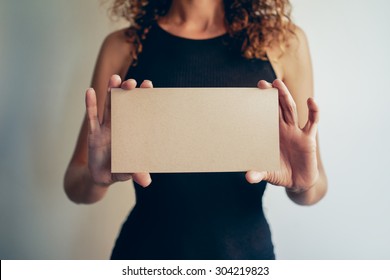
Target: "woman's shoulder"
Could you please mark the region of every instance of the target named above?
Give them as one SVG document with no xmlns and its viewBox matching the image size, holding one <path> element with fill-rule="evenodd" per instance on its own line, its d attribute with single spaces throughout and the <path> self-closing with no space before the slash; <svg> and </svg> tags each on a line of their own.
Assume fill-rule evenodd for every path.
<svg viewBox="0 0 390 280">
<path fill-rule="evenodd" d="M 291 31 L 287 34 L 286 41 L 282 43 L 278 42 L 274 42 L 267 50 L 267 55 L 275 69 L 277 73 L 278 78 L 282 79 L 290 72 L 294 72 L 296 68 L 301 66 L 302 62 L 304 64 L 310 63 L 310 55 L 307 37 L 303 29 L 296 25 L 293 25 Z"/>
<path fill-rule="evenodd" d="M 102 61 L 106 65 L 115 70 L 119 73 L 125 71 L 131 63 L 132 59 L 131 55 L 134 45 L 130 41 L 126 33 L 127 27 L 113 32 L 107 35 L 103 41 L 100 51 L 99 56 L 99 61 Z"/>
<path fill-rule="evenodd" d="M 125 48 L 129 48 L 131 45 L 129 42 L 128 37 L 126 34 L 127 28 L 122 28 L 124 29 L 117 30 L 111 33 L 106 36 L 103 42 L 103 46 L 106 47 L 113 46 Z"/>
</svg>

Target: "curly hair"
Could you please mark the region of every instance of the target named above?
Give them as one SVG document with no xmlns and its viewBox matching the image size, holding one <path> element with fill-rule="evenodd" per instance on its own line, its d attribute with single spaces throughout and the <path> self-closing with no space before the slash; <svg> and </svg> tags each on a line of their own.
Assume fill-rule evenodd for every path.
<svg viewBox="0 0 390 280">
<path fill-rule="evenodd" d="M 225 22 L 229 36 L 241 45 L 241 54 L 248 59 L 258 59 L 267 60 L 266 50 L 272 43 L 277 43 L 283 53 L 285 47 L 288 43 L 289 36 L 294 33 L 293 24 L 290 17 L 291 7 L 289 0 L 224 0 Z M 145 38 L 152 24 L 160 18 L 167 14 L 171 4 L 172 0 L 114 0 L 111 10 L 111 16 L 126 19 L 130 24 L 126 32 L 128 39 L 135 47 L 132 54 L 133 62 L 137 61 L 138 54 L 142 52 L 142 42 Z"/>
</svg>

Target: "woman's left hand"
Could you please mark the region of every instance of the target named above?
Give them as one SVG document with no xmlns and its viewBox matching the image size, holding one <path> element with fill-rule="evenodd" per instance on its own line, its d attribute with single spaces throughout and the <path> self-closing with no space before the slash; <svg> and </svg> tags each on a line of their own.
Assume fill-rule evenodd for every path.
<svg viewBox="0 0 390 280">
<path fill-rule="evenodd" d="M 317 151 L 316 138 L 319 115 L 318 106 L 312 98 L 307 99 L 307 104 L 309 111 L 308 120 L 304 127 L 300 128 L 298 124 L 298 116 L 295 102 L 286 86 L 281 80 L 277 79 L 271 84 L 263 80 L 259 81 L 258 86 L 261 90 L 273 87 L 278 89 L 279 101 L 279 121 L 280 143 L 280 170 L 276 171 L 247 171 L 246 178 L 249 183 L 257 183 L 263 180 L 267 181 L 272 184 L 286 187 L 290 191 L 298 193 L 306 191 L 315 185 L 319 177 L 317 161 Z"/>
</svg>

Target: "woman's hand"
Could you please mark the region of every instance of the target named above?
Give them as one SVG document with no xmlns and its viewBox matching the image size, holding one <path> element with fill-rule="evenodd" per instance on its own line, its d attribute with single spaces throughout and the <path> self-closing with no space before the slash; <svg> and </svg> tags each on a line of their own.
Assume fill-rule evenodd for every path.
<svg viewBox="0 0 390 280">
<path fill-rule="evenodd" d="M 86 92 L 86 106 L 88 121 L 88 166 L 94 183 L 99 185 L 106 186 L 118 181 L 126 181 L 132 178 L 137 183 L 144 187 L 148 186 L 151 182 L 151 178 L 149 173 L 111 173 L 111 96 L 110 89 L 113 88 L 120 87 L 126 90 L 133 90 L 136 86 L 136 81 L 133 79 L 121 82 L 121 78 L 117 75 L 113 75 L 110 80 L 102 122 L 99 121 L 96 94 L 93 88 L 88 89 Z M 143 88 L 148 88 L 152 87 L 152 83 L 145 80 L 140 87 Z"/>
<path fill-rule="evenodd" d="M 278 171 L 266 172 L 268 171 L 248 171 L 246 174 L 247 181 L 251 183 L 257 183 L 263 180 L 267 181 L 272 184 L 286 187 L 288 191 L 299 193 L 309 190 L 317 182 L 319 175 L 316 150 L 316 140 L 317 128 L 319 117 L 318 106 L 311 97 L 307 101 L 309 112 L 307 124 L 302 128 L 299 127 L 296 105 L 289 91 L 286 86 L 282 81 L 277 79 L 271 84 L 263 80 L 258 83 L 258 88 L 265 89 L 273 87 L 278 89 L 279 99 L 279 120 L 280 142 L 281 169 Z"/>
</svg>

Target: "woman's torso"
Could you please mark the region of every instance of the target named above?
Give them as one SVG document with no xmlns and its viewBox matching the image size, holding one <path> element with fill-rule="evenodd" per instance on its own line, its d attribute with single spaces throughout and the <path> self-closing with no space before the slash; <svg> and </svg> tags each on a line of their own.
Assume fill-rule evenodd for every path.
<svg viewBox="0 0 390 280">
<path fill-rule="evenodd" d="M 136 193 L 136 204 L 123 226 L 113 251 L 112 258 L 118 259 L 273 259 L 274 255 L 270 231 L 262 210 L 262 198 L 265 188 L 265 182 L 252 185 L 246 182 L 244 172 L 219 173 L 185 173 L 151 174 L 152 184 L 145 189 L 134 182 Z M 143 45 L 143 50 L 139 57 L 137 65 L 130 67 L 126 77 L 136 79 L 139 83 L 146 79 L 152 80 L 154 87 L 255 87 L 260 79 L 273 81 L 276 77 L 271 65 L 268 61 L 257 60 L 248 60 L 242 57 L 238 49 L 229 47 L 227 35 L 205 40 L 194 40 L 181 38 L 168 33 L 154 23 Z"/>
</svg>

